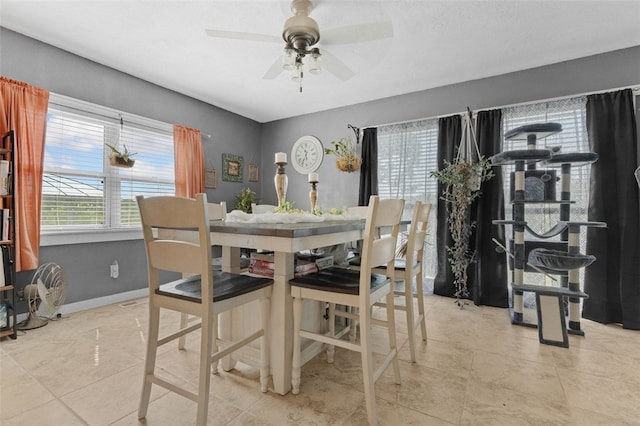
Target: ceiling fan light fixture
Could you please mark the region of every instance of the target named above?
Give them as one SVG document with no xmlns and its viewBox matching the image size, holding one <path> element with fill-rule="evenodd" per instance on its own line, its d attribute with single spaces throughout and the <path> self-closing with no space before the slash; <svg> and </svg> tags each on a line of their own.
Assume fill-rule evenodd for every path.
<svg viewBox="0 0 640 426">
<path fill-rule="evenodd" d="M 312 48 L 310 55 L 309 53 L 310 58 L 309 63 L 309 72 L 313 74 L 318 74 L 322 72 L 321 61 L 321 56 L 322 56 L 318 48 Z"/>
<path fill-rule="evenodd" d="M 290 44 L 287 44 L 285 47 L 283 57 L 283 64 L 282 66 L 284 70 L 293 70 L 295 66 L 296 58 L 296 52 Z"/>
<path fill-rule="evenodd" d="M 303 78 L 303 64 L 300 57 L 297 57 L 291 80 L 296 83 L 301 82 Z"/>
</svg>

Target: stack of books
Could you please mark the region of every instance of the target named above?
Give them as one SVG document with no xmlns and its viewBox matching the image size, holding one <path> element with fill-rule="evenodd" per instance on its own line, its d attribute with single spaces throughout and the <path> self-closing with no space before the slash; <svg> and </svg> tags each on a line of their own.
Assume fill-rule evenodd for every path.
<svg viewBox="0 0 640 426">
<path fill-rule="evenodd" d="M 259 253 L 252 253 L 251 255 L 248 273 L 266 277 L 273 277 L 275 268 L 273 252 L 269 254 Z M 314 261 L 296 260 L 294 276 L 297 277 L 318 271 L 318 267 Z"/>
</svg>

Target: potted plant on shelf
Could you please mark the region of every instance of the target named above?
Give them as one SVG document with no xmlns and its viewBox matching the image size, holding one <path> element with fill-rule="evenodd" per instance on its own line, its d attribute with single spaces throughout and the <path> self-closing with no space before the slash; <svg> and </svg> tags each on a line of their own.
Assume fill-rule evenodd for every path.
<svg viewBox="0 0 640 426">
<path fill-rule="evenodd" d="M 445 167 L 441 170 L 434 171 L 430 174 L 435 177 L 445 186 L 440 198 L 446 205 L 450 233 L 454 244 L 447 247 L 448 257 L 454 276 L 454 280 L 456 303 L 462 308 L 461 298 L 468 298 L 469 294 L 467 286 L 467 268 L 474 261 L 475 253 L 470 250 L 469 245 L 472 230 L 475 224 L 470 218 L 470 208 L 473 201 L 481 195 L 480 188 L 482 182 L 490 179 L 494 176 L 490 160 L 483 157 L 479 153 L 471 125 L 470 111 L 465 118 L 465 125 L 459 150 L 454 162 L 445 161 Z M 471 148 L 475 146 L 475 153 Z"/>
<path fill-rule="evenodd" d="M 359 170 L 362 163 L 361 158 L 356 153 L 356 148 L 351 139 L 346 137 L 336 141 L 331 141 L 332 148 L 325 148 L 325 154 L 331 154 L 337 156 L 336 167 L 340 170 L 350 173 Z"/>
<path fill-rule="evenodd" d="M 126 145 L 123 145 L 123 150 L 118 149 L 118 147 L 110 144 L 105 144 L 110 148 L 111 152 L 110 157 L 109 155 L 111 165 L 116 167 L 131 168 L 135 163 L 135 159 L 131 158 L 138 153 L 133 153 L 129 151 Z"/>
</svg>

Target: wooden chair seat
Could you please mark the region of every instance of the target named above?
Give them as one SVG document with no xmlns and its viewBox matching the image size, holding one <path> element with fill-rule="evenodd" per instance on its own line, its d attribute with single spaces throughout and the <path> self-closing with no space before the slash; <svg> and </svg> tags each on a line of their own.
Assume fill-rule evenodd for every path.
<svg viewBox="0 0 640 426">
<path fill-rule="evenodd" d="M 336 267 L 332 267 L 318 272 L 298 277 L 290 281 L 291 285 L 313 289 L 326 290 L 334 291 L 339 293 L 357 295 L 360 293 L 360 273 L 359 271 Z M 371 274 L 371 278 L 370 291 L 373 292 L 380 287 L 388 283 L 390 281 L 386 276 L 378 274 Z"/>
<path fill-rule="evenodd" d="M 216 301 L 220 301 L 239 296 L 270 286 L 274 282 L 270 279 L 254 277 L 254 276 L 234 274 L 224 272 L 214 271 L 213 274 L 214 279 L 213 292 Z M 160 286 L 156 293 L 161 295 L 179 298 L 195 302 L 201 302 L 202 298 L 201 281 L 201 276 L 193 276 L 174 281 Z"/>
</svg>

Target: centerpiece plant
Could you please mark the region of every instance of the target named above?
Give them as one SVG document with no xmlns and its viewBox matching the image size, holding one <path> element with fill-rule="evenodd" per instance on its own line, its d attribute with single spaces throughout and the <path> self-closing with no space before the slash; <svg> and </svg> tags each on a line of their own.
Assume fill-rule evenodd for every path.
<svg viewBox="0 0 640 426">
<path fill-rule="evenodd" d="M 481 195 L 480 187 L 482 182 L 487 181 L 494 176 L 491 167 L 491 162 L 480 155 L 472 132 L 470 112 L 465 118 L 465 126 L 458 154 L 453 162 L 445 161 L 445 168 L 430 173 L 444 186 L 440 199 L 445 202 L 448 215 L 447 219 L 453 244 L 447 247 L 448 258 L 454 277 L 456 303 L 462 308 L 464 305 L 460 299 L 469 297 L 467 282 L 468 278 L 468 266 L 475 260 L 475 252 L 469 248 L 470 240 L 475 223 L 470 216 L 470 209 L 473 201 Z M 471 148 L 475 145 L 475 153 Z"/>
</svg>

